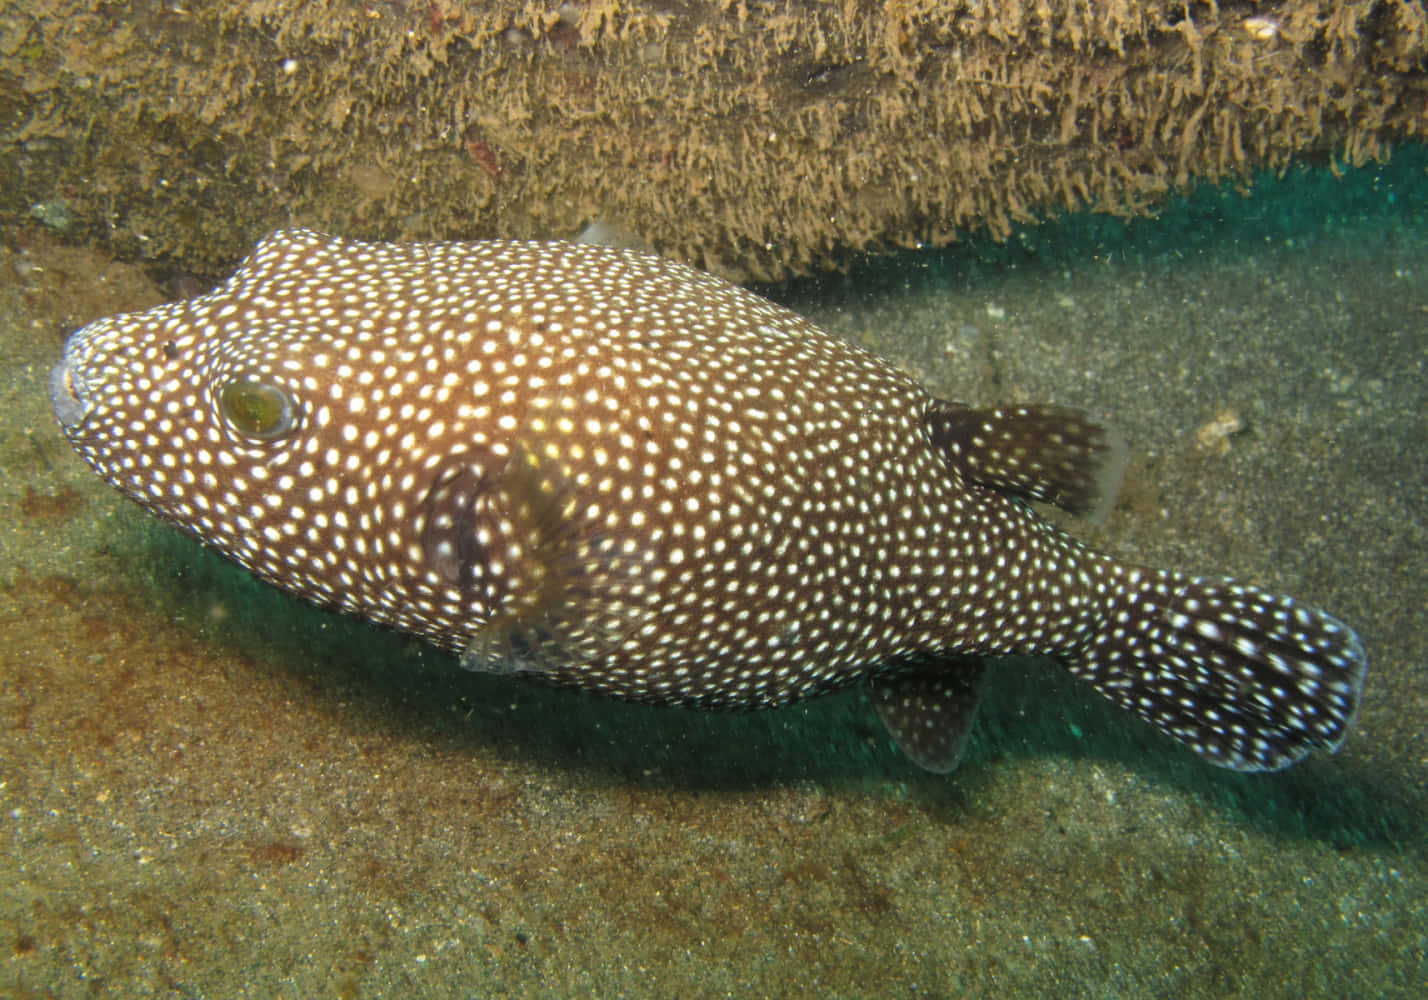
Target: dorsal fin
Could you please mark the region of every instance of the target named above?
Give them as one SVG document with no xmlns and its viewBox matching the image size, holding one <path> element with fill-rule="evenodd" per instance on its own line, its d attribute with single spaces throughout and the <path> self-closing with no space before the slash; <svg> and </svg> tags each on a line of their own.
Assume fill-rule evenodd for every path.
<svg viewBox="0 0 1428 1000">
<path fill-rule="evenodd" d="M 942 449 L 958 474 L 982 485 L 1055 505 L 1070 512 L 1099 520 L 1109 513 L 1124 474 L 1126 447 L 1121 437 L 1080 410 L 1054 406 L 1027 406 L 1000 408 L 973 408 L 938 400 L 925 416 L 934 445 Z"/>
</svg>

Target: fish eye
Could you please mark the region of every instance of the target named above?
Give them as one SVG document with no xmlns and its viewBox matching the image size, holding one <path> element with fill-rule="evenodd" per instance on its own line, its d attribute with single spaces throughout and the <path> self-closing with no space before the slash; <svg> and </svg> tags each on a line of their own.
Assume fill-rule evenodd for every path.
<svg viewBox="0 0 1428 1000">
<path fill-rule="evenodd" d="M 284 387 L 249 376 L 232 379 L 223 387 L 218 398 L 220 412 L 231 427 L 241 435 L 264 441 L 274 440 L 288 434 L 297 427 L 299 411 L 297 401 Z"/>
</svg>

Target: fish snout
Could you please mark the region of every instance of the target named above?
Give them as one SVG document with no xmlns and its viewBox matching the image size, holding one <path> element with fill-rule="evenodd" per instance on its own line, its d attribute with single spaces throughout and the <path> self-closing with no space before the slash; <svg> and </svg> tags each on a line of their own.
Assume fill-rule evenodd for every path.
<svg viewBox="0 0 1428 1000">
<path fill-rule="evenodd" d="M 82 422 L 91 409 L 73 352 L 67 343 L 64 356 L 52 369 L 49 380 L 49 393 L 54 414 L 61 427 L 67 432 L 75 430 Z"/>
</svg>

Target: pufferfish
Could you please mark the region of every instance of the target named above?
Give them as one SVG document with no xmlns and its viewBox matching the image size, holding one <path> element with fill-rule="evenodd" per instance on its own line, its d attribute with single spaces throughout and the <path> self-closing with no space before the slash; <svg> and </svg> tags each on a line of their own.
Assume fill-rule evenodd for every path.
<svg viewBox="0 0 1428 1000">
<path fill-rule="evenodd" d="M 769 708 L 862 681 L 895 743 L 924 768 L 950 771 L 967 742 L 986 656 L 1042 654 L 1215 765 L 1245 771 L 1274 770 L 1341 743 L 1357 709 L 1367 660 L 1354 630 L 1319 609 L 1246 583 L 1141 567 L 1092 551 L 1037 513 L 1032 500 L 1084 514 L 1109 502 L 1119 461 L 1117 438 L 1080 411 L 1048 406 L 973 408 L 933 397 L 897 368 L 745 289 L 656 255 L 563 242 L 364 243 L 287 230 L 263 240 L 229 280 L 202 297 L 93 322 L 71 336 L 50 381 L 54 413 L 78 453 L 118 490 L 279 588 L 457 652 L 466 668 L 514 674 L 633 701 L 711 709 Z"/>
</svg>

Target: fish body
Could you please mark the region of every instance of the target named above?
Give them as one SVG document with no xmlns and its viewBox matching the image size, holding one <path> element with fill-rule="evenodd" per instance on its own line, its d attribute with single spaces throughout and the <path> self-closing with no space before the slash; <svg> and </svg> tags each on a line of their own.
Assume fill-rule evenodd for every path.
<svg viewBox="0 0 1428 1000">
<path fill-rule="evenodd" d="M 462 663 L 632 700 L 704 708 L 773 707 L 862 680 L 897 743 L 924 767 L 950 770 L 967 740 L 985 655 L 1043 653 L 1215 764 L 1242 770 L 1273 770 L 1340 743 L 1355 713 L 1367 659 L 1354 630 L 1322 611 L 1246 584 L 1134 566 L 1091 551 L 1040 516 L 1027 501 L 1041 499 L 1080 513 L 1105 503 L 1115 487 L 1117 441 L 1082 413 L 1053 407 L 974 409 L 934 398 L 893 366 L 738 286 L 649 254 L 570 243 L 373 244 L 286 230 L 264 240 L 227 283 L 198 298 L 98 321 L 72 335 L 50 381 L 56 417 L 80 455 L 120 491 L 287 592 L 423 638 L 462 657 Z"/>
</svg>

